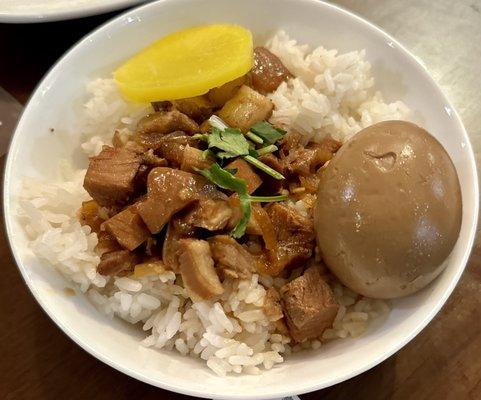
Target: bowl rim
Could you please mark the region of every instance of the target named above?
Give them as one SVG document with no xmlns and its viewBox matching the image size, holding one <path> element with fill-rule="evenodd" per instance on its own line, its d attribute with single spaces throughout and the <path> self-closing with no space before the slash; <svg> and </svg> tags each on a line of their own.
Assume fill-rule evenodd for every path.
<svg viewBox="0 0 481 400">
<path fill-rule="evenodd" d="M 116 0 L 115 3 L 110 2 L 105 4 L 98 3 L 93 5 L 86 5 L 81 8 L 64 8 L 58 11 L 45 11 L 39 14 L 19 13 L 13 13 L 4 11 L 0 11 L 0 23 L 20 23 L 24 24 L 31 23 L 39 23 L 61 21 L 90 16 L 97 15 L 136 5 L 148 0 Z"/>
<path fill-rule="evenodd" d="M 18 132 L 29 109 L 30 102 L 38 95 L 48 78 L 59 69 L 64 60 L 68 59 L 73 51 L 78 47 L 91 40 L 94 36 L 140 11 L 158 7 L 165 3 L 172 2 L 176 0 L 159 0 L 143 4 L 121 13 L 100 25 L 71 46 L 52 66 L 45 74 L 35 88 L 27 102 L 10 141 L 3 178 L 3 206 L 5 230 L 7 234 L 7 241 L 16 264 L 24 280 L 35 299 L 42 309 L 61 330 L 80 347 L 99 360 L 117 370 L 142 382 L 167 390 L 181 394 L 203 398 L 222 399 L 271 399 L 302 394 L 319 390 L 347 380 L 372 368 L 385 360 L 402 348 L 421 332 L 440 310 L 453 291 L 466 267 L 475 239 L 479 208 L 479 201 L 475 202 L 469 235 L 465 243 L 463 256 L 455 274 L 443 294 L 434 302 L 430 313 L 426 314 L 419 324 L 387 351 L 378 357 L 363 363 L 360 367 L 342 375 L 317 384 L 305 384 L 299 383 L 296 390 L 273 390 L 264 396 L 231 394 L 221 395 L 170 384 L 168 380 L 162 381 L 150 378 L 134 370 L 117 363 L 94 349 L 77 335 L 75 331 L 71 330 L 44 304 L 38 291 L 29 279 L 27 271 L 21 262 L 19 254 L 15 251 L 13 229 L 11 222 L 11 211 L 9 202 L 10 196 L 10 177 L 13 166 L 13 158 L 11 150 L 18 137 Z M 451 108 L 454 121 L 458 124 L 466 145 L 469 163 L 474 182 L 472 190 L 476 199 L 479 199 L 479 188 L 475 157 L 469 137 L 460 116 L 429 72 L 423 62 L 392 36 L 374 24 L 353 12 L 342 7 L 322 0 L 298 0 L 298 3 L 314 3 L 322 7 L 327 7 L 366 26 L 373 34 L 388 40 L 399 49 L 402 54 L 412 63 L 423 77 L 438 93 L 441 99 Z"/>
</svg>

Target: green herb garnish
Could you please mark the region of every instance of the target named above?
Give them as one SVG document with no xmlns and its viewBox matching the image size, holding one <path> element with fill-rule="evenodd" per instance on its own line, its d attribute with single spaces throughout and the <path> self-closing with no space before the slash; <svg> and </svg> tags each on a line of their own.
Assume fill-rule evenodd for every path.
<svg viewBox="0 0 481 400">
<path fill-rule="evenodd" d="M 232 237 L 238 239 L 242 237 L 245 233 L 248 222 L 250 218 L 251 212 L 251 203 L 249 195 L 239 195 L 240 207 L 242 212 L 242 216 L 234 228 L 231 232 Z"/>
<path fill-rule="evenodd" d="M 288 195 L 279 195 L 275 196 L 249 196 L 250 203 L 251 202 L 272 202 L 283 201 L 288 199 Z"/>
<path fill-rule="evenodd" d="M 258 149 L 257 152 L 258 156 L 261 156 L 267 154 L 272 153 L 278 150 L 278 147 L 274 145 L 268 145 L 268 146 Z"/>
<path fill-rule="evenodd" d="M 262 138 L 250 131 L 249 131 L 244 135 L 248 138 L 255 143 L 259 144 L 263 144 L 263 142 L 264 142 Z"/>
<path fill-rule="evenodd" d="M 283 129 L 276 128 L 268 122 L 263 121 L 255 124 L 251 127 L 250 131 L 251 131 L 258 136 L 262 138 L 265 143 L 270 144 L 274 144 L 286 134 L 286 131 L 282 130 Z"/>
<path fill-rule="evenodd" d="M 253 149 L 250 149 L 249 151 L 249 155 L 252 157 L 257 158 L 260 156 L 257 150 Z"/>
<path fill-rule="evenodd" d="M 248 194 L 246 181 L 234 176 L 230 170 L 223 169 L 219 164 L 214 163 L 207 169 L 202 170 L 196 169 L 197 172 L 218 186 L 223 189 L 230 190 L 238 193 L 239 197 L 242 214 L 241 218 L 232 231 L 231 234 L 234 238 L 239 238 L 244 235 L 251 212 L 251 202 L 269 202 L 282 201 L 287 199 L 288 195 L 268 196 L 252 196 Z"/>
<path fill-rule="evenodd" d="M 212 115 L 208 120 L 208 121 L 212 127 L 215 127 L 222 130 L 223 130 L 229 127 L 228 126 L 222 119 L 215 115 Z"/>
<path fill-rule="evenodd" d="M 242 179 L 236 177 L 227 170 L 223 169 L 218 163 L 214 163 L 207 169 L 202 170 L 196 169 L 197 172 L 221 188 L 232 191 L 236 192 L 240 195 L 248 195 L 246 182 Z"/>
<path fill-rule="evenodd" d="M 243 157 L 245 161 L 246 161 L 253 165 L 257 168 L 261 170 L 275 179 L 280 180 L 286 179 L 285 178 L 285 177 L 277 171 L 260 161 L 256 158 L 250 155 L 248 155 Z"/>
<path fill-rule="evenodd" d="M 203 152 L 204 158 L 214 156 L 221 160 L 230 158 L 241 157 L 252 165 L 278 180 L 285 179 L 284 176 L 259 160 L 259 156 L 278 150 L 274 143 L 281 138 L 287 132 L 275 128 L 267 122 L 261 122 L 254 125 L 245 135 L 238 129 L 228 127 L 223 120 L 213 114 L 209 120 L 212 126 L 211 133 L 194 135 L 194 138 L 206 141 L 209 149 Z M 289 195 L 267 196 L 252 196 L 248 194 L 247 183 L 242 179 L 235 176 L 236 170 L 224 169 L 218 164 L 214 163 L 207 169 L 196 171 L 222 189 L 233 191 L 239 195 L 240 207 L 243 215 L 230 234 L 235 238 L 239 238 L 244 235 L 251 213 L 251 202 L 273 202 L 286 200 Z M 265 143 L 265 147 L 256 150 L 256 146 Z"/>
<path fill-rule="evenodd" d="M 223 160 L 230 158 L 241 157 L 260 170 L 278 180 L 284 180 L 284 176 L 259 160 L 258 157 L 278 149 L 272 144 L 284 135 L 285 131 L 275 128 L 267 122 L 261 122 L 254 125 L 249 132 L 245 135 L 238 129 L 228 127 L 223 120 L 213 114 L 209 119 L 209 123 L 212 125 L 211 134 L 198 134 L 193 136 L 201 140 L 205 140 L 208 144 L 209 149 L 216 149 L 215 155 L 218 159 Z M 265 142 L 269 145 L 257 151 L 254 143 L 261 144 Z M 246 136 L 251 140 L 247 141 Z"/>
<path fill-rule="evenodd" d="M 249 154 L 249 143 L 239 129 L 229 128 L 223 130 L 213 127 L 211 133 L 207 137 L 208 148 L 215 148 L 222 151 L 217 153 L 217 156 L 222 159 L 226 158 L 230 158 L 247 155 Z"/>
<path fill-rule="evenodd" d="M 192 139 L 198 140 L 207 141 L 207 136 L 209 135 L 200 133 L 198 134 L 196 134 L 192 135 Z"/>
</svg>

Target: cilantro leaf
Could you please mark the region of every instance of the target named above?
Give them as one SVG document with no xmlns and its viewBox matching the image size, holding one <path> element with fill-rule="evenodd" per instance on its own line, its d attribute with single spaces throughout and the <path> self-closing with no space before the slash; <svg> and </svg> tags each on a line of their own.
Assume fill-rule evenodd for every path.
<svg viewBox="0 0 481 400">
<path fill-rule="evenodd" d="M 286 134 L 286 131 L 276 128 L 269 123 L 265 121 L 259 122 L 252 126 L 250 130 L 258 136 L 263 139 L 265 143 L 270 144 L 274 144 Z"/>
<path fill-rule="evenodd" d="M 258 158 L 259 156 L 258 152 L 254 149 L 250 149 L 249 152 L 249 154 L 251 157 Z"/>
<path fill-rule="evenodd" d="M 228 128 L 223 131 L 215 127 L 213 127 L 210 135 L 207 136 L 208 148 L 216 148 L 223 151 L 216 154 L 221 158 L 232 158 L 249 154 L 249 144 L 239 129 Z"/>
<path fill-rule="evenodd" d="M 197 172 L 216 185 L 220 188 L 233 191 L 239 194 L 240 206 L 242 212 L 242 216 L 230 234 L 237 239 L 241 237 L 245 234 L 246 229 L 251 213 L 251 202 L 270 202 L 287 200 L 288 196 L 284 195 L 272 196 L 250 196 L 248 193 L 246 181 L 235 176 L 234 177 L 235 169 L 223 169 L 219 164 L 214 163 L 207 169 L 202 170 L 196 169 Z"/>
<path fill-rule="evenodd" d="M 221 151 L 215 154 L 218 158 L 222 160 L 230 158 L 237 157 L 231 153 L 223 151 Z"/>
<path fill-rule="evenodd" d="M 250 217 L 251 210 L 250 203 L 250 199 L 248 194 L 246 182 L 242 179 L 235 177 L 230 170 L 222 169 L 217 163 L 213 163 L 208 169 L 200 170 L 197 169 L 197 172 L 218 186 L 224 189 L 231 190 L 239 194 L 241 211 L 242 211 L 242 217 L 234 228 L 231 233 L 233 237 L 238 238 L 242 237 L 244 235 L 246 227 Z"/>
<path fill-rule="evenodd" d="M 237 239 L 242 237 L 245 233 L 248 222 L 250 218 L 251 212 L 251 204 L 250 199 L 248 195 L 239 195 L 240 202 L 240 206 L 242 213 L 242 217 L 231 232 L 232 236 Z"/>
<path fill-rule="evenodd" d="M 248 195 L 246 181 L 236 177 L 226 170 L 221 168 L 219 164 L 214 163 L 207 169 L 202 170 L 196 169 L 197 172 L 218 186 L 224 189 L 233 191 L 239 193 L 239 195 Z"/>
</svg>

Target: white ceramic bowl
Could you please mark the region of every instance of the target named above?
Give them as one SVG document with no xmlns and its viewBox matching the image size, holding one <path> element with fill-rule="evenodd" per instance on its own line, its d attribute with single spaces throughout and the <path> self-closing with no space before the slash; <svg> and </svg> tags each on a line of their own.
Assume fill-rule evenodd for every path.
<svg viewBox="0 0 481 400">
<path fill-rule="evenodd" d="M 454 288 L 466 264 L 473 242 L 478 211 L 478 190 L 475 163 L 468 137 L 457 114 L 422 65 L 396 41 L 368 22 L 335 6 L 312 0 L 246 0 L 242 1 L 212 0 L 165 0 L 145 5 L 120 16 L 95 31 L 72 48 L 50 71 L 34 93 L 16 129 L 6 167 L 4 200 L 7 231 L 18 266 L 35 298 L 61 329 L 88 352 L 113 367 L 140 380 L 170 390 L 201 397 L 240 399 L 272 398 L 312 391 L 343 381 L 376 365 L 408 343 L 438 312 Z M 307 352 L 290 357 L 286 363 L 259 376 L 248 376 L 219 378 L 196 360 L 165 352 L 143 348 L 139 343 L 143 332 L 117 320 L 111 320 L 98 313 L 84 296 L 65 297 L 63 289 L 67 284 L 59 274 L 40 263 L 27 249 L 25 236 L 15 216 L 17 191 L 21 177 L 25 175 L 52 176 L 60 158 L 70 157 L 80 142 L 78 137 L 61 138 L 49 131 L 49 127 L 66 128 L 75 117 L 74 104 L 80 101 L 87 79 L 110 72 L 120 62 L 147 44 L 171 31 L 197 24 L 210 22 L 233 22 L 249 27 L 260 43 L 276 29 L 282 28 L 299 41 L 347 50 L 365 48 L 379 86 L 389 100 L 401 98 L 418 114 L 420 123 L 438 138 L 451 155 L 458 172 L 462 190 L 463 216 L 460 237 L 444 272 L 431 285 L 415 295 L 393 302 L 393 309 L 387 321 L 373 328 L 364 336 L 355 340 L 341 340 L 328 344 L 318 351 Z"/>
</svg>

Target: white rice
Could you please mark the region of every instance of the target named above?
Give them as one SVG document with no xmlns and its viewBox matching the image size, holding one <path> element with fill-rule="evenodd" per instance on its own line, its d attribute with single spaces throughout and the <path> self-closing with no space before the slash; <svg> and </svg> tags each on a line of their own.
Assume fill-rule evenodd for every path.
<svg viewBox="0 0 481 400">
<path fill-rule="evenodd" d="M 296 78 L 281 84 L 277 90 L 269 96 L 276 106 L 270 122 L 288 127 L 306 135 L 306 141 L 319 141 L 328 134 L 337 140 L 344 141 L 363 128 L 381 121 L 393 119 L 409 119 L 409 110 L 400 100 L 386 105 L 380 92 L 374 92 L 374 78 L 370 75 L 371 65 L 365 58 L 365 51 L 363 50 L 340 54 L 334 49 L 328 50 L 321 46 L 312 50 L 306 45 L 300 45 L 283 31 L 279 31 L 268 43 L 267 47 L 279 57 Z"/>
<path fill-rule="evenodd" d="M 183 355 L 202 359 L 211 370 L 222 376 L 231 373 L 259 374 L 264 369 L 269 369 L 282 362 L 291 352 L 322 347 L 321 340 L 313 340 L 291 346 L 289 337 L 282 334 L 262 311 L 266 288 L 273 286 L 279 288 L 288 281 L 284 279 L 253 275 L 252 280 L 224 281 L 225 294 L 215 301 L 192 303 L 183 287 L 180 277 L 169 271 L 162 274 L 143 277 L 103 277 L 96 272 L 99 256 L 94 250 L 97 243 L 97 236 L 78 222 L 76 214 L 82 202 L 90 198 L 82 186 L 85 170 L 72 170 L 65 161 L 59 169 L 63 172 L 55 182 L 44 182 L 26 178 L 20 200 L 19 216 L 30 239 L 30 248 L 39 257 L 45 260 L 78 286 L 100 310 L 111 317 L 116 316 L 134 324 L 141 323 L 146 336 L 142 343 L 147 346 L 176 351 Z M 370 75 L 370 65 L 365 59 L 364 50 L 339 55 L 336 50 L 329 50 L 319 47 L 311 52 L 307 46 L 297 44 L 281 31 L 267 45 L 298 78 L 281 85 L 271 96 L 276 108 L 272 117 L 272 122 L 286 125 L 304 134 L 307 140 L 320 141 L 327 133 L 340 140 L 345 140 L 363 127 L 378 121 L 396 118 L 407 119 L 408 109 L 400 101 L 385 105 L 380 93 L 373 93 L 374 80 Z M 114 130 L 123 135 L 129 135 L 139 119 L 151 110 L 148 105 L 136 105 L 124 102 L 112 79 L 96 79 L 87 85 L 88 100 L 83 110 L 82 131 L 85 141 L 82 147 L 88 156 L 97 154 L 104 144 L 110 144 Z M 341 306 L 332 328 L 324 332 L 322 341 L 358 336 L 365 332 L 371 320 L 390 311 L 385 301 L 362 298 L 336 282 L 331 286 Z M 307 215 L 307 207 L 301 202 L 292 205 Z M 300 269 L 292 272 L 291 280 L 301 273 Z"/>
<path fill-rule="evenodd" d="M 111 143 L 113 132 L 117 131 L 122 135 L 129 134 L 135 127 L 139 119 L 149 113 L 151 110 L 150 104 L 139 104 L 126 102 L 120 94 L 113 79 L 102 79 L 98 78 L 90 82 L 86 85 L 86 90 L 88 98 L 84 106 L 84 117 L 82 120 L 81 128 L 85 141 L 81 146 L 87 155 L 92 156 L 98 154 L 101 150 L 103 145 Z"/>
</svg>

